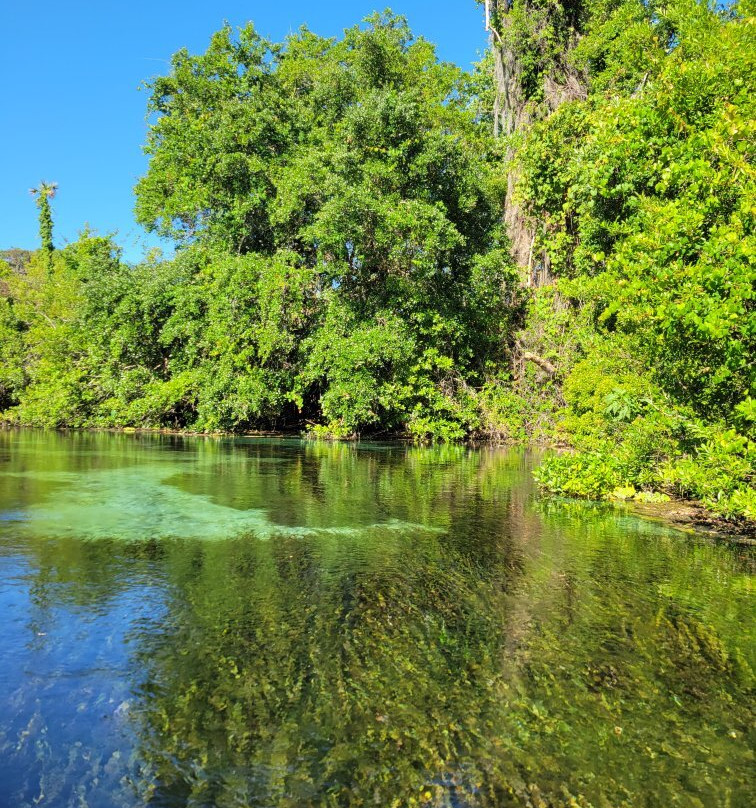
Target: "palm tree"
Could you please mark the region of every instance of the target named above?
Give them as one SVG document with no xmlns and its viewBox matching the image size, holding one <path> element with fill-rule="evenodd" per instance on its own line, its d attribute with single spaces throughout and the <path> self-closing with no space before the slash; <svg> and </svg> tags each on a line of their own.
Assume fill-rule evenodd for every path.
<svg viewBox="0 0 756 808">
<path fill-rule="evenodd" d="M 30 189 L 30 195 L 37 197 L 36 203 L 39 210 L 39 214 L 40 236 L 42 249 L 49 254 L 53 252 L 54 248 L 53 241 L 53 224 L 50 204 L 50 200 L 55 196 L 58 186 L 56 182 L 48 183 L 42 180 L 38 187 Z"/>
</svg>

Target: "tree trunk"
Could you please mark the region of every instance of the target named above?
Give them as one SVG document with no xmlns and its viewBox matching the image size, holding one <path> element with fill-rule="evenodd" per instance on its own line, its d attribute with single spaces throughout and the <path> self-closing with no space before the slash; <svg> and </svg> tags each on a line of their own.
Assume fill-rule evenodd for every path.
<svg viewBox="0 0 756 808">
<path fill-rule="evenodd" d="M 491 34 L 491 44 L 494 60 L 494 136 L 510 138 L 514 134 L 527 129 L 533 121 L 534 115 L 545 116 L 550 114 L 563 102 L 585 96 L 585 86 L 580 76 L 568 68 L 566 55 L 578 40 L 576 33 L 567 41 L 565 54 L 542 74 L 544 100 L 536 106 L 525 96 L 522 81 L 522 65 L 516 48 L 517 32 L 512 31 L 512 18 L 509 13 L 513 2 L 527 2 L 527 0 L 486 0 L 486 25 Z M 551 281 L 548 256 L 535 253 L 536 229 L 515 197 L 519 179 L 514 150 L 510 140 L 506 152 L 507 187 L 504 209 L 504 222 L 509 239 L 512 258 L 522 270 L 526 286 L 543 286 Z"/>
<path fill-rule="evenodd" d="M 508 137 L 530 124 L 521 82 L 521 64 L 513 48 L 507 46 L 506 37 L 510 24 L 508 0 L 493 0 L 493 19 L 497 22 L 491 25 L 491 42 L 494 59 L 494 77 L 495 91 L 493 117 L 495 137 Z M 514 150 L 510 144 L 506 150 L 507 172 L 507 187 L 504 210 L 504 222 L 510 241 L 511 255 L 518 266 L 527 270 L 532 260 L 532 245 L 535 231 L 515 198 L 515 191 L 519 177 L 514 164 Z M 528 271 L 527 285 L 531 285 L 530 276 Z M 502 29 L 500 33 L 494 25 L 499 24 Z"/>
</svg>

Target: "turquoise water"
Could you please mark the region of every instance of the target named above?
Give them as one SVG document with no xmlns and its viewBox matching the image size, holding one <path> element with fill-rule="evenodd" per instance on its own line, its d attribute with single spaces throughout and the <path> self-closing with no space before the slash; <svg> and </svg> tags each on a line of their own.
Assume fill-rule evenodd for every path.
<svg viewBox="0 0 756 808">
<path fill-rule="evenodd" d="M 753 672 L 756 662 L 751 550 L 680 532 L 608 507 L 539 499 L 529 476 L 536 457 L 513 450 L 326 444 L 285 440 L 0 431 L 0 634 L 4 663 L 0 669 L 0 805 L 5 806 L 461 806 L 750 806 L 753 802 Z"/>
</svg>

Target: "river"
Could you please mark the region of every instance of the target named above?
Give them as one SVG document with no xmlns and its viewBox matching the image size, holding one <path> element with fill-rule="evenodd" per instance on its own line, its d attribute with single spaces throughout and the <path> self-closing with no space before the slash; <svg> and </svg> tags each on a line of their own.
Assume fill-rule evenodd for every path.
<svg viewBox="0 0 756 808">
<path fill-rule="evenodd" d="M 754 551 L 643 519 L 617 507 L 540 498 L 530 476 L 538 456 L 514 449 L 318 443 L 289 439 L 180 437 L 163 435 L 0 431 L 0 806 L 196 808 L 336 806 L 593 806 L 597 808 L 752 806 L 755 630 L 753 593 Z"/>
</svg>

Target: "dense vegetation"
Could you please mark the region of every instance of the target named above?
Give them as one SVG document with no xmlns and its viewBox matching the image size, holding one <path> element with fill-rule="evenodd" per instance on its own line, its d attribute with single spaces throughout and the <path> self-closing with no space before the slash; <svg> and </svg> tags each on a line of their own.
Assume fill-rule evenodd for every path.
<svg viewBox="0 0 756 808">
<path fill-rule="evenodd" d="M 205 54 L 176 53 L 170 74 L 150 84 L 149 170 L 136 187 L 136 212 L 143 225 L 177 241 L 176 258 L 149 257 L 138 266 L 126 265 L 112 239 L 86 232 L 64 249 L 53 249 L 49 184 L 39 188 L 42 248 L 30 256 L 9 252 L 0 272 L 0 410 L 8 421 L 45 426 L 148 426 L 201 430 L 299 429 L 334 437 L 406 434 L 416 439 L 457 440 L 469 437 L 566 443 L 575 450 L 550 457 L 537 474 L 550 491 L 589 497 L 660 498 L 671 494 L 698 498 L 725 516 L 756 519 L 754 317 L 754 19 L 750 3 L 716 10 L 693 0 L 550 2 L 492 3 L 492 49 L 472 76 L 437 60 L 432 45 L 411 35 L 404 20 L 386 11 L 332 41 L 303 29 L 280 44 L 263 40 L 252 27 L 216 32 Z"/>
</svg>

